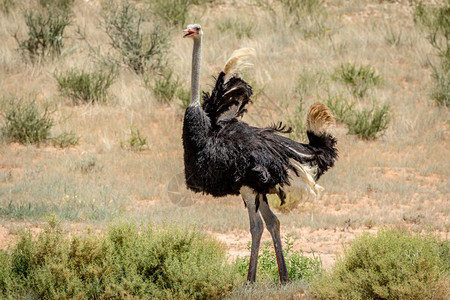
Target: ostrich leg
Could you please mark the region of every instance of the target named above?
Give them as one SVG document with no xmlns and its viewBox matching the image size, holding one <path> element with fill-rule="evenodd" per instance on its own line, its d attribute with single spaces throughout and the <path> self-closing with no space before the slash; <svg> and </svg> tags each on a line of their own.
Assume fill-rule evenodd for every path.
<svg viewBox="0 0 450 300">
<path fill-rule="evenodd" d="M 247 280 L 252 283 L 255 282 L 256 276 L 258 254 L 259 252 L 260 242 L 264 228 L 262 219 L 257 210 L 256 212 L 256 199 L 257 195 L 249 188 L 245 187 L 242 187 L 240 192 L 247 207 L 249 216 L 251 237 L 252 237 L 251 252 L 249 267 Z"/>
<path fill-rule="evenodd" d="M 282 249 L 280 234 L 280 222 L 276 216 L 271 210 L 269 206 L 265 195 L 261 195 L 260 204 L 259 209 L 273 240 L 277 261 L 280 279 L 281 284 L 285 284 L 289 281 L 289 277 Z"/>
</svg>

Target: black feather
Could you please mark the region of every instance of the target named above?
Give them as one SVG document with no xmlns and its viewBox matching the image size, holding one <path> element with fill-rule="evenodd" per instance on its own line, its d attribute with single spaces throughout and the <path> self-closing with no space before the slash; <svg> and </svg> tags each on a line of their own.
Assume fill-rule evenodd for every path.
<svg viewBox="0 0 450 300">
<path fill-rule="evenodd" d="M 216 84 L 211 94 L 207 93 L 203 93 L 203 103 L 202 107 L 209 117 L 212 125 L 216 125 L 219 120 L 220 116 L 229 110 L 234 106 L 236 106 L 235 112 L 227 117 L 230 119 L 236 118 L 242 115 L 246 111 L 245 107 L 248 103 L 252 94 L 252 87 L 239 77 L 233 77 L 225 82 L 225 73 L 221 72 L 216 80 Z"/>
<path fill-rule="evenodd" d="M 239 193 L 242 186 L 250 187 L 266 201 L 265 193 L 277 193 L 283 204 L 286 196 L 282 186 L 290 184 L 289 170 L 297 171 L 292 164 L 292 160 L 313 167 L 317 166 L 316 180 L 327 170 L 332 167 L 337 156 L 336 141 L 333 136 L 325 134 L 320 136 L 308 131 L 309 144 L 300 144 L 278 133 L 288 133 L 290 129 L 281 123 L 265 128 L 259 128 L 253 127 L 237 119 L 245 110 L 245 106 L 249 103 L 252 92 L 251 87 L 242 79 L 234 77 L 225 83 L 225 75 L 222 71 L 218 77 L 214 88 L 211 94 L 205 92 L 203 106 L 191 106 L 186 109 L 183 127 L 183 138 L 185 171 L 187 187 L 196 192 L 203 192 L 216 196 L 224 196 Z M 224 119 L 219 117 L 233 106 L 232 115 Z"/>
</svg>

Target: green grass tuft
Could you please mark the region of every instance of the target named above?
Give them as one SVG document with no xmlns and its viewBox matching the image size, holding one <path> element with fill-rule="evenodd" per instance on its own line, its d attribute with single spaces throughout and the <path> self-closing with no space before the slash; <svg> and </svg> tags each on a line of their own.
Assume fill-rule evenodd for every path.
<svg viewBox="0 0 450 300">
<path fill-rule="evenodd" d="M 345 83 L 350 89 L 350 90 L 355 97 L 362 98 L 366 95 L 367 90 L 372 87 L 377 86 L 381 81 L 381 76 L 376 74 L 376 70 L 372 67 L 368 65 L 357 66 L 354 64 L 349 63 L 345 63 L 338 67 L 337 67 L 332 75 L 332 79 Z"/>
</svg>

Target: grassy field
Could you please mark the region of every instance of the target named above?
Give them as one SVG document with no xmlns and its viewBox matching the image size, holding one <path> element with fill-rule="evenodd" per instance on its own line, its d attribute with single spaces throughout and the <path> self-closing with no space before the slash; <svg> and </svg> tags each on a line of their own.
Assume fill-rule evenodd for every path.
<svg viewBox="0 0 450 300">
<path fill-rule="evenodd" d="M 415 7 L 408 1 L 359 0 L 351 1 L 272 1 L 266 0 L 230 1 L 194 1 L 185 17 L 159 11 L 162 1 L 131 1 L 143 16 L 140 28 L 147 40 L 152 29 L 162 34 L 163 55 L 155 54 L 142 69 L 132 67 L 123 53 L 113 46 L 113 31 L 108 32 L 115 6 L 105 1 L 93 0 L 55 1 L 67 4 L 69 22 L 62 35 L 52 40 L 63 42 L 58 51 L 32 56 L 24 48 L 24 43 L 30 35 L 26 23 L 26 11 L 46 12 L 46 1 L 4 1 L 0 2 L 0 124 L 4 129 L 9 108 L 22 102 L 26 107 L 32 100 L 41 113 L 47 105 L 52 122 L 48 137 L 39 143 L 21 143 L 3 135 L 0 144 L 0 247 L 4 249 L 16 243 L 20 229 L 30 229 L 38 233 L 50 217 L 58 219 L 68 235 L 95 231 L 100 233 L 117 220 L 157 226 L 177 225 L 204 231 L 225 244 L 229 261 L 247 255 L 248 219 L 242 200 L 238 197 L 214 198 L 200 194 L 188 195 L 188 200 L 171 197 L 170 191 L 183 169 L 181 136 L 184 96 L 189 87 L 192 43 L 182 38 L 182 30 L 187 23 L 199 22 L 205 31 L 201 84 L 203 90 L 209 90 L 227 58 L 238 47 L 253 47 L 257 51 L 254 66 L 246 76 L 257 93 L 243 120 L 259 127 L 279 121 L 287 122 L 297 130 L 293 136 L 301 141 L 304 109 L 316 101 L 339 104 L 350 103 L 355 112 L 387 105 L 386 128 L 373 136 L 366 138 L 351 133 L 349 124 L 342 115 L 335 129 L 340 155 L 337 165 L 323 176 L 319 184 L 326 188 L 321 198 L 315 201 L 292 199 L 288 209 L 277 208 L 283 236 L 290 234 L 295 238 L 294 249 L 303 249 L 306 255 L 318 255 L 329 269 L 342 249 L 364 230 L 375 232 L 382 227 L 397 227 L 435 232 L 447 239 L 450 226 L 450 116 L 448 108 L 432 99 L 434 88 L 433 68 L 441 63 L 437 51 L 427 39 L 427 31 L 414 22 Z M 75 98 L 61 90 L 58 79 L 73 71 L 112 73 L 111 86 L 97 88 L 106 93 L 99 98 Z M 280 298 L 302 298 L 304 288 L 294 284 L 284 288 L 269 286 L 260 287 L 270 291 L 265 294 Z M 341 77 L 348 66 L 373 73 L 377 80 L 352 83 Z M 244 286 L 235 292 L 234 297 L 260 297 Z M 273 206 L 278 207 L 275 199 L 271 199 Z M 182 186 L 175 185 L 182 193 Z M 301 2 L 304 6 L 292 6 Z"/>
</svg>

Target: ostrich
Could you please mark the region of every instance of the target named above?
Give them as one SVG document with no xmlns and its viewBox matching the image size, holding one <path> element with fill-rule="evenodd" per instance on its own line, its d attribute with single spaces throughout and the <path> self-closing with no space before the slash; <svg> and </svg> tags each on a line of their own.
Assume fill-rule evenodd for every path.
<svg viewBox="0 0 450 300">
<path fill-rule="evenodd" d="M 241 195 L 247 208 L 250 222 L 251 243 L 251 253 L 247 280 L 252 283 L 256 280 L 257 259 L 263 228 L 263 218 L 273 240 L 281 284 L 288 283 L 289 277 L 282 249 L 280 234 L 280 222 L 268 205 L 267 194 L 277 194 L 283 205 L 286 195 L 287 186 L 303 189 L 317 196 L 321 188 L 316 182 L 324 172 L 333 166 L 337 157 L 336 140 L 327 129 L 334 123 L 334 119 L 327 107 L 319 103 L 313 104 L 309 109 L 306 122 L 309 144 L 300 144 L 280 134 L 290 132 L 282 123 L 270 127 L 262 128 L 253 127 L 237 119 L 245 112 L 253 89 L 243 80 L 237 76 L 233 76 L 234 72 L 243 62 L 242 58 L 249 54 L 248 48 L 235 51 L 218 76 L 212 92 L 203 94 L 203 104 L 200 104 L 200 71 L 203 30 L 199 24 L 190 24 L 184 31 L 184 37 L 192 39 L 194 44 L 192 57 L 191 96 L 190 104 L 185 111 L 182 136 L 184 151 L 185 177 L 187 188 L 195 192 L 202 192 L 217 197 L 229 195 Z"/>
</svg>

